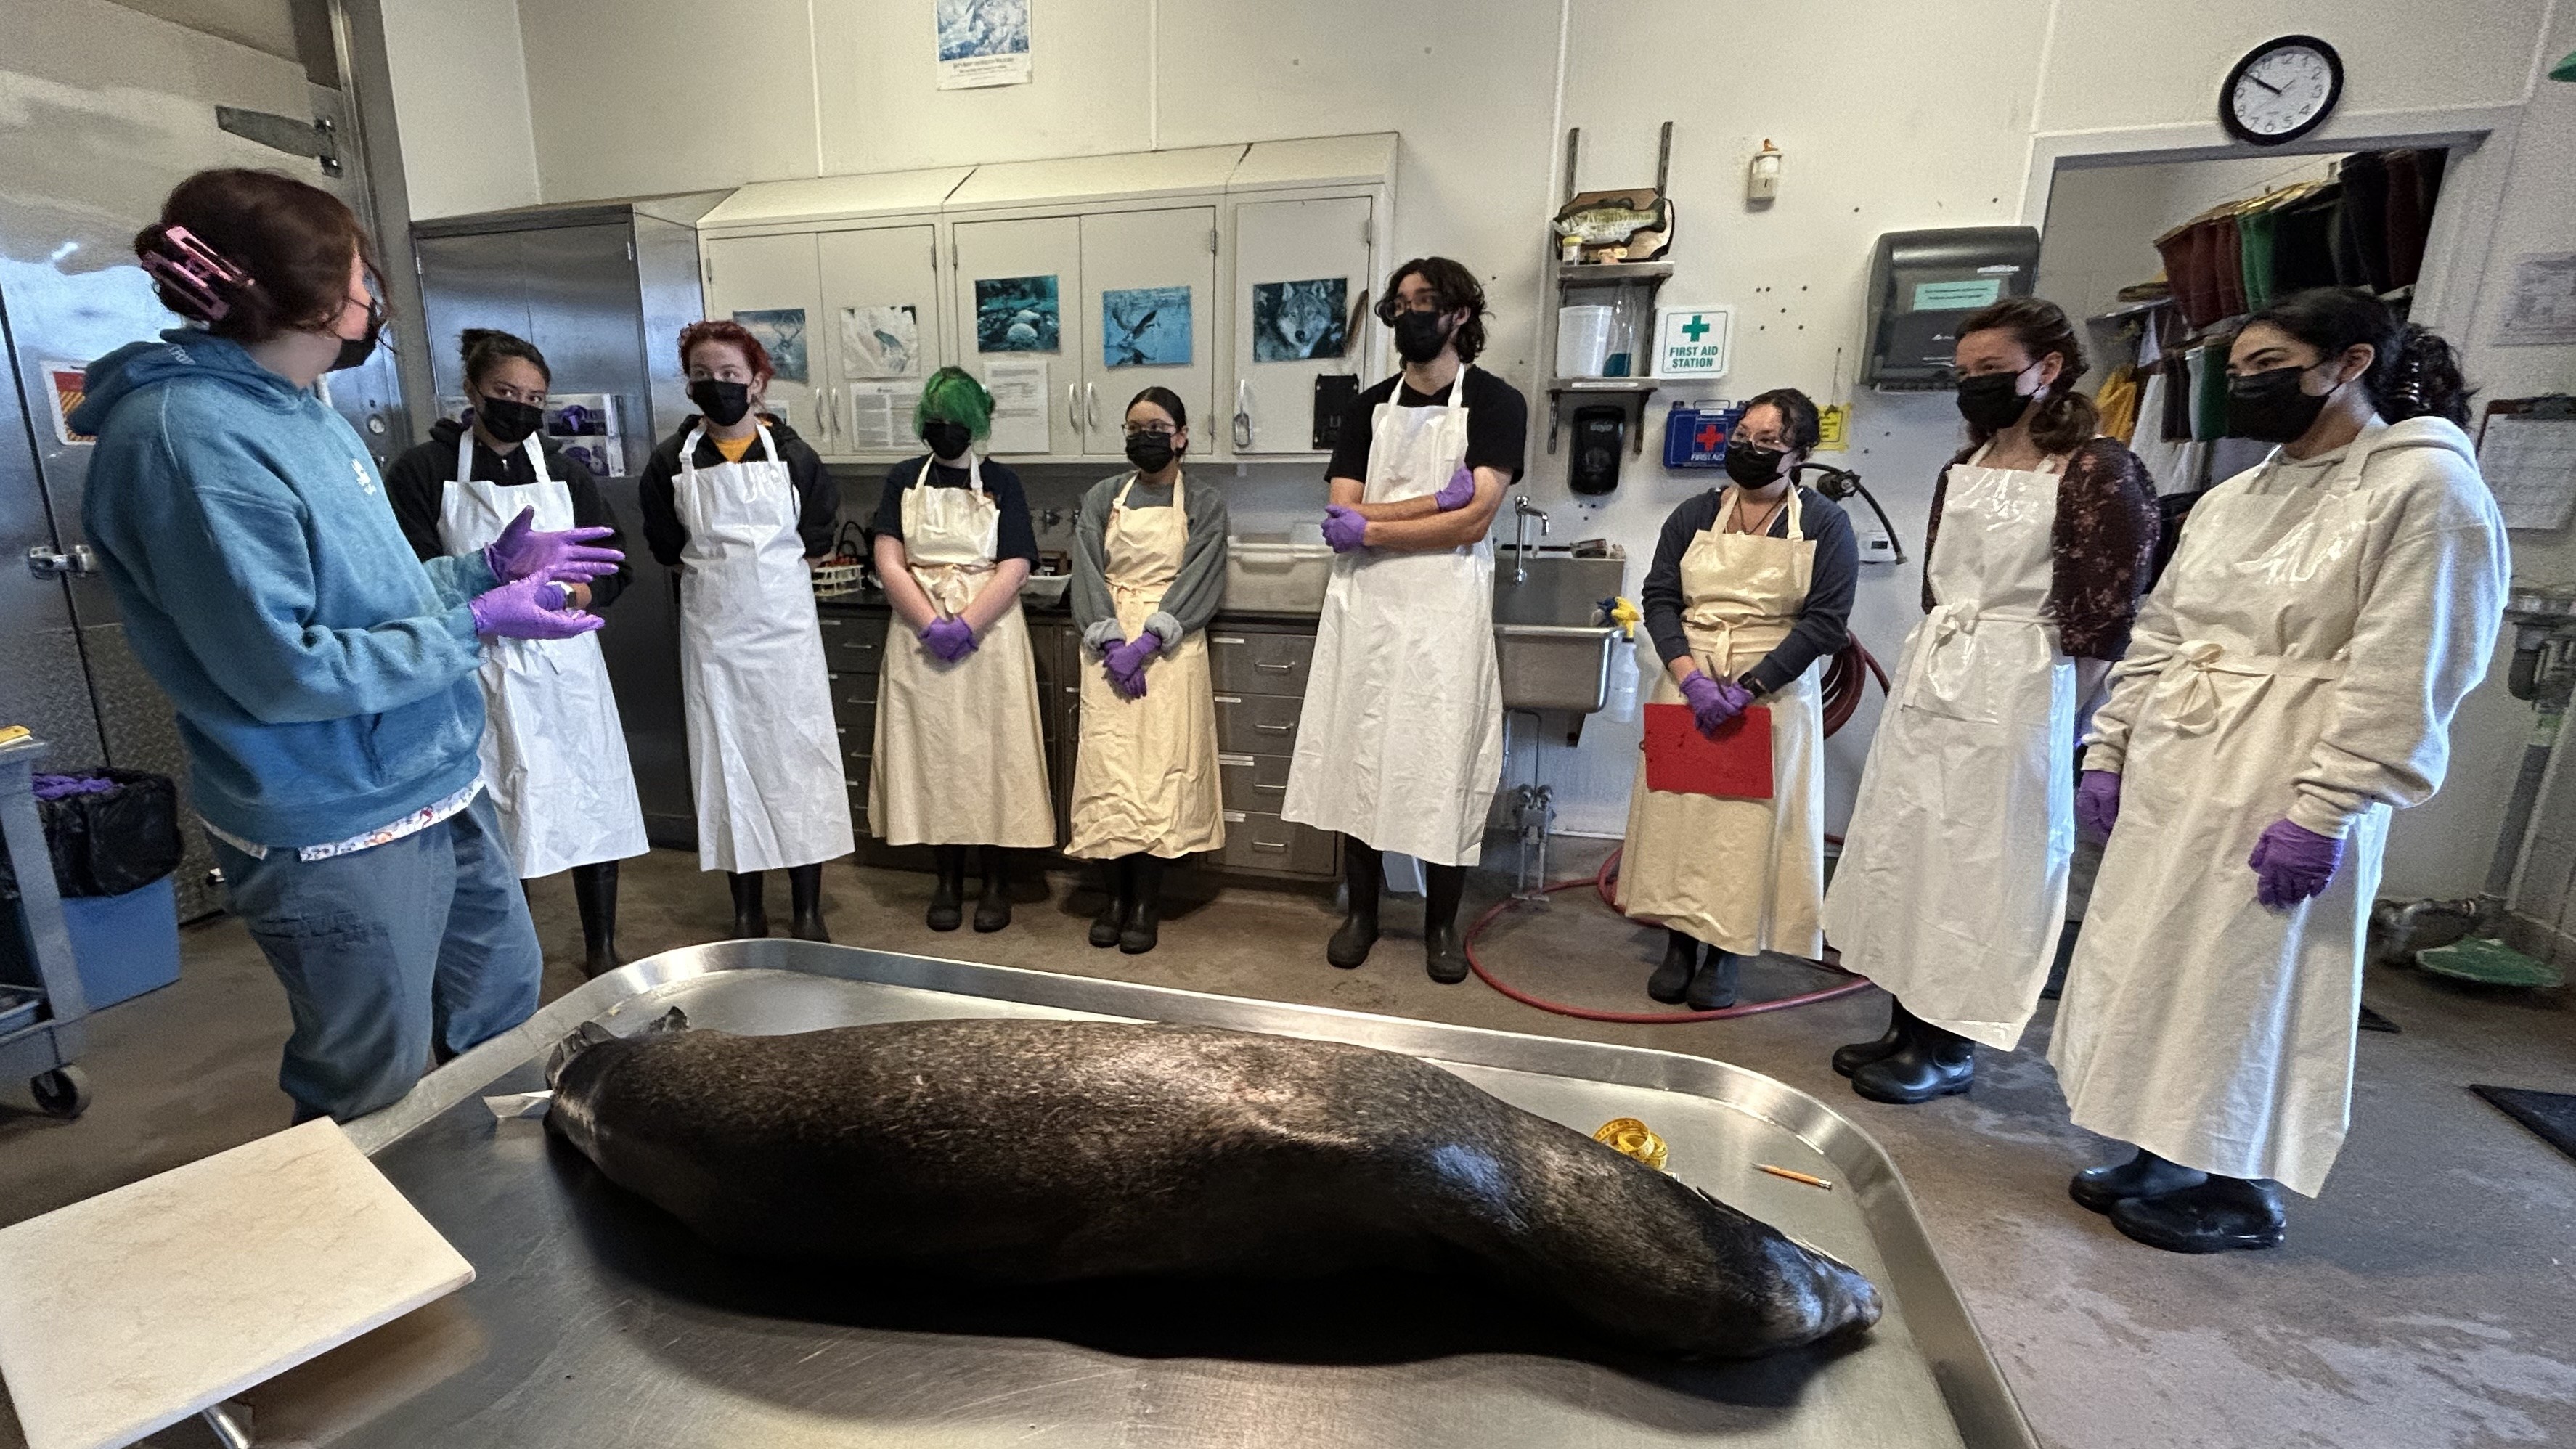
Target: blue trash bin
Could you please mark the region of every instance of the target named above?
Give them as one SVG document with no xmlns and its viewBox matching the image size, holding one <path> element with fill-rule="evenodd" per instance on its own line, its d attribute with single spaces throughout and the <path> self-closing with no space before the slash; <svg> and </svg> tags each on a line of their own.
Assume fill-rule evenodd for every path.
<svg viewBox="0 0 2576 1449">
<path fill-rule="evenodd" d="M 173 877 L 165 877 L 151 884 L 116 896 L 62 897 L 62 907 L 79 977 L 92 1011 L 176 982 L 180 971 Z"/>
</svg>

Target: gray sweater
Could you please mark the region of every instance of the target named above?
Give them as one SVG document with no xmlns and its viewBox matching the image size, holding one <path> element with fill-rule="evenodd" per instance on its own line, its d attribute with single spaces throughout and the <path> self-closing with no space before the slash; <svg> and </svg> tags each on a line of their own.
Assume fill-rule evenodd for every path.
<svg viewBox="0 0 2576 1449">
<path fill-rule="evenodd" d="M 1223 603 L 1228 515 L 1222 488 L 1211 482 L 1188 479 L 1185 468 L 1180 488 L 1188 525 L 1183 561 L 1156 612 L 1143 621 L 1143 628 L 1158 635 L 1167 649 L 1189 633 L 1204 628 Z M 1106 578 L 1105 536 L 1112 506 L 1133 471 L 1106 477 L 1087 490 L 1077 519 L 1071 606 L 1086 645 L 1097 652 L 1125 637 Z M 1173 491 L 1139 481 L 1128 493 L 1124 505 L 1130 509 L 1169 508 Z"/>
</svg>

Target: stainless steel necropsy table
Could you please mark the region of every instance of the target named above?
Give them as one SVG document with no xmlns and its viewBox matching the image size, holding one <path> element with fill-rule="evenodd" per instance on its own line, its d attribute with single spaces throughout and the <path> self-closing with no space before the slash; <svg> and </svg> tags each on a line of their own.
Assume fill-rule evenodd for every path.
<svg viewBox="0 0 2576 1449">
<path fill-rule="evenodd" d="M 1811 1096 L 1705 1058 L 774 939 L 685 949 L 634 964 L 558 1000 L 524 1027 L 438 1070 L 404 1103 L 351 1126 L 360 1145 L 479 1270 L 471 1288 L 255 1391 L 260 1440 L 451 1449 L 466 1445 L 599 1443 L 692 1446 L 907 1444 L 1466 1446 L 1679 1444 L 2016 1449 L 2033 1442 L 1880 1148 Z M 1630 1358 L 1560 1334 L 1545 1317 L 1471 1287 L 1352 1285 L 1080 1287 L 1019 1294 L 919 1282 L 896 1288 L 725 1260 L 552 1142 L 538 1120 L 495 1121 L 481 1095 L 540 1088 L 545 1049 L 585 1018 L 632 1032 L 675 1004 L 698 1026 L 772 1034 L 878 1021 L 966 1016 L 1099 1017 L 1170 1021 L 1361 1043 L 1429 1058 L 1510 1102 L 1588 1132 L 1612 1117 L 1641 1117 L 1671 1144 L 1670 1171 L 1871 1274 L 1890 1303 L 1886 1319 L 1860 1344 L 1737 1364 L 1685 1365 Z M 1759 1162 L 1832 1179 L 1830 1192 L 1756 1171 Z"/>
</svg>

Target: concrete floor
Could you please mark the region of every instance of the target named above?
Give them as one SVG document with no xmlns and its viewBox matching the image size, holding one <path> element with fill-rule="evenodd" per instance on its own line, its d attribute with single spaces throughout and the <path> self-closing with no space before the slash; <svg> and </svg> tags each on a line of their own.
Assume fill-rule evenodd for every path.
<svg viewBox="0 0 2576 1449">
<path fill-rule="evenodd" d="M 2109 1155 L 2101 1141 L 2071 1127 L 2042 1050 L 2050 1006 L 2016 1054 L 1983 1052 L 1974 1095 L 1907 1110 L 1859 1100 L 1825 1065 L 1831 1046 L 1877 1033 L 1887 1008 L 1878 992 L 1736 1021 L 1678 1026 L 1601 1026 L 1543 1014 L 1471 982 L 1443 988 L 1421 972 L 1416 909 L 1390 907 L 1390 936 L 1359 972 L 1329 969 L 1320 951 L 1337 918 L 1324 896 L 1188 882 L 1154 954 L 1091 950 L 1082 938 L 1095 898 L 1061 874 L 1042 903 L 1029 883 L 1013 929 L 992 936 L 931 934 L 921 923 L 929 877 L 839 865 L 827 869 L 829 922 L 844 943 L 1705 1054 L 1759 1070 L 1815 1094 L 1874 1134 L 1904 1171 L 1937 1246 L 2043 1443 L 2063 1449 L 2237 1445 L 2442 1448 L 2576 1442 L 2576 1166 L 2464 1090 L 2469 1082 L 2576 1089 L 2576 1011 L 2557 998 L 2463 990 L 2412 971 L 2373 970 L 2368 996 L 2404 1033 L 2363 1035 L 2353 1137 L 2321 1202 L 2292 1199 L 2289 1244 L 2276 1252 L 2191 1260 L 2136 1246 L 2064 1196 L 2067 1174 Z M 0 1223 L 12 1222 L 281 1128 L 289 1107 L 272 1080 L 287 1022 L 281 993 L 237 923 L 221 920 L 189 929 L 182 983 L 98 1015 L 87 1057 L 97 1103 L 73 1125 L 33 1116 L 20 1085 L 0 1101 Z M 1501 977 L 1547 996 L 1612 1009 L 1653 1009 L 1640 990 L 1660 937 L 1609 916 L 1583 892 L 1564 892 L 1550 911 L 1511 911 L 1490 929 L 1479 956 Z M 621 943 L 630 957 L 720 937 L 730 920 L 724 891 L 687 856 L 660 851 L 627 867 Z M 576 985 L 579 935 L 566 880 L 534 886 L 550 998 Z M 1747 999 L 1812 988 L 1820 974 L 1789 962 L 1757 962 L 1745 974 Z M 1567 841 L 1558 868 L 1588 871 L 1607 846 Z M 1500 896 L 1505 878 L 1485 871 L 1471 884 L 1470 912 Z M 15 1444 L 15 1421 L 0 1421 L 0 1446 Z M 204 1443 L 175 1430 L 152 1442 Z"/>
</svg>

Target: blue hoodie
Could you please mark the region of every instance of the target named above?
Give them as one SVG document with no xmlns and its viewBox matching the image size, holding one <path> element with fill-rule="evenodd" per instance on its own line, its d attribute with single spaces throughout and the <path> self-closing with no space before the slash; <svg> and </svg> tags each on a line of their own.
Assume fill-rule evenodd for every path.
<svg viewBox="0 0 2576 1449">
<path fill-rule="evenodd" d="M 475 673 L 480 650 L 466 601 L 496 583 L 478 553 L 421 563 L 405 539 L 356 430 L 315 396 L 259 366 L 237 342 L 184 328 L 120 349 L 88 368 L 86 397 L 70 422 L 98 439 L 87 480 L 82 518 L 120 604 L 130 648 L 176 706 L 199 814 L 222 832 L 277 848 L 331 843 L 383 826 L 468 787 L 476 777 L 484 711 Z"/>
</svg>

